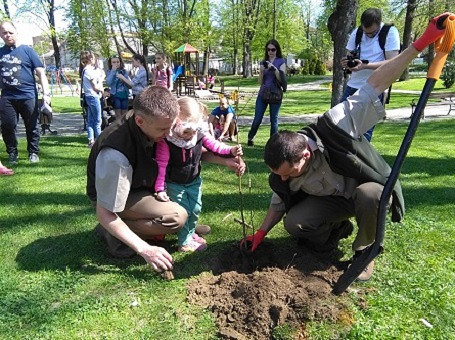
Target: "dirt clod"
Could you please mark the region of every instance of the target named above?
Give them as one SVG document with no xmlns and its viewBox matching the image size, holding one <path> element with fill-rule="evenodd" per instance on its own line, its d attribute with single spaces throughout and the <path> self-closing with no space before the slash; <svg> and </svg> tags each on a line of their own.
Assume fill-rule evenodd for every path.
<svg viewBox="0 0 455 340">
<path fill-rule="evenodd" d="M 219 336 L 225 339 L 271 339 L 273 329 L 279 325 L 290 324 L 300 330 L 307 320 L 327 320 L 335 323 L 346 308 L 341 298 L 331 294 L 332 287 L 347 265 L 327 257 L 310 252 L 304 248 L 289 246 L 279 248 L 268 242 L 263 242 L 253 254 L 242 252 L 238 244 L 233 245 L 209 263 L 214 275 L 204 275 L 188 282 L 188 302 L 206 307 L 214 313 L 219 329 Z"/>
</svg>

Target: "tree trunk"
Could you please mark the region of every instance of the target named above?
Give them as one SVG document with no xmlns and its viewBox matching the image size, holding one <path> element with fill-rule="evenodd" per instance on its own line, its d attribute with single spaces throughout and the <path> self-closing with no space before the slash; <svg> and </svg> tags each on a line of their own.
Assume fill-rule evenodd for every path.
<svg viewBox="0 0 455 340">
<path fill-rule="evenodd" d="M 205 75 L 209 74 L 208 73 L 209 67 L 210 49 L 211 48 L 207 48 L 207 49 L 208 50 L 204 51 L 203 60 L 203 70 L 202 74 Z"/>
<path fill-rule="evenodd" d="M 116 47 L 117 55 L 119 55 L 120 56 L 122 51 L 115 32 L 114 30 L 114 26 L 113 22 L 112 17 L 110 6 L 110 0 L 106 0 L 107 7 L 108 11 L 108 17 L 110 29 L 110 31 Z"/>
<path fill-rule="evenodd" d="M 334 43 L 333 70 L 333 77 L 331 106 L 332 107 L 338 103 L 341 98 L 343 90 L 344 80 L 343 70 L 340 63 L 341 59 L 346 55 L 346 46 L 350 32 L 354 29 L 356 16 L 358 5 L 358 0 L 338 0 L 335 10 L 330 16 L 328 22 L 328 28 Z"/>
<path fill-rule="evenodd" d="M 433 61 L 435 52 L 435 50 L 434 43 L 433 43 L 428 46 L 427 63 L 428 67 L 428 69 Z M 435 4 L 434 0 L 429 0 L 428 6 L 429 12 L 429 19 L 431 20 L 435 15 Z"/>
<path fill-rule="evenodd" d="M 415 16 L 415 12 L 417 5 L 417 0 L 408 0 L 407 3 L 405 22 L 403 34 L 403 39 L 402 50 L 406 49 L 411 43 L 412 35 L 412 31 L 413 21 Z M 407 67 L 401 76 L 399 80 L 404 81 L 409 79 L 409 67 Z"/>
<path fill-rule="evenodd" d="M 54 0 L 47 0 L 48 7 L 47 8 L 47 14 L 49 22 L 50 34 L 51 39 L 54 51 L 54 58 L 56 67 L 59 68 L 62 66 L 61 63 L 60 51 L 56 34 L 55 23 L 55 7 Z"/>
<path fill-rule="evenodd" d="M 7 0 L 5 0 L 3 1 L 4 5 L 5 14 L 7 18 L 11 18 L 11 17 L 8 4 Z"/>
<path fill-rule="evenodd" d="M 251 40 L 248 39 L 248 35 L 247 34 L 245 42 L 244 40 L 243 53 L 243 61 L 242 59 L 243 67 L 242 74 L 243 78 L 248 78 L 252 76 L 251 52 L 251 48 L 250 44 Z"/>
<path fill-rule="evenodd" d="M 243 19 L 244 25 L 243 44 L 244 42 L 243 53 L 243 78 L 247 78 L 252 76 L 251 44 L 254 37 L 259 15 L 260 4 L 260 0 L 245 0 L 243 5 L 244 7 Z"/>
</svg>

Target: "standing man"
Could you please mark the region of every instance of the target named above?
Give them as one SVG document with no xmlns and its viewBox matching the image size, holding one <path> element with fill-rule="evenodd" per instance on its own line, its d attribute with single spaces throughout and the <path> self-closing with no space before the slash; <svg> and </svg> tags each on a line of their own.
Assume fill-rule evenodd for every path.
<svg viewBox="0 0 455 340">
<path fill-rule="evenodd" d="M 253 235 L 248 236 L 247 240 L 252 242 L 252 252 L 256 249 L 270 230 L 283 219 L 284 226 L 291 235 L 300 239 L 304 244 L 318 251 L 329 251 L 336 248 L 340 239 L 348 237 L 354 229 L 348 218 L 355 217 L 358 227 L 358 232 L 352 246 L 356 256 L 360 256 L 375 240 L 378 208 L 382 192 L 391 170 L 387 163 L 363 136 L 366 130 L 385 115 L 385 110 L 377 97 L 398 78 L 406 67 L 423 49 L 443 36 L 445 32 L 441 25 L 449 14 L 445 13 L 433 19 L 422 36 L 395 58 L 386 62 L 371 75 L 365 85 L 344 102 L 337 105 L 318 118 L 317 122 L 304 128 L 300 132 L 280 131 L 271 137 L 265 147 L 264 160 L 272 172 L 269 181 L 273 194 L 267 214 L 259 230 Z M 404 202 L 400 183 L 396 182 L 389 204 L 392 222 L 399 222 L 404 214 Z M 364 281 L 372 276 L 374 262 L 371 262 L 357 279 Z"/>
<path fill-rule="evenodd" d="M 394 25 L 385 25 L 382 21 L 382 15 L 380 10 L 375 8 L 369 8 L 362 13 L 361 18 L 361 26 L 355 29 L 351 34 L 346 47 L 348 55 L 355 57 L 354 63 L 355 67 L 348 67 L 348 59 L 344 58 L 341 62 L 343 68 L 352 72 L 340 102 L 344 101 L 353 94 L 366 83 L 373 70 L 382 65 L 385 61 L 398 55 L 400 48 L 400 40 L 398 31 Z M 374 126 L 365 133 L 366 140 L 370 141 L 372 137 Z M 382 103 L 384 102 L 384 95 L 382 92 L 379 96 Z"/>
<path fill-rule="evenodd" d="M 17 164 L 18 159 L 17 140 L 16 134 L 17 120 L 20 115 L 23 119 L 26 131 L 27 143 L 27 148 L 29 155 L 29 162 L 34 163 L 39 162 L 39 142 L 40 138 L 39 129 L 39 121 L 38 96 L 35 79 L 35 73 L 38 77 L 41 85 L 43 100 L 48 104 L 50 104 L 49 86 L 42 63 L 34 50 L 27 46 L 17 44 L 17 31 L 13 23 L 9 21 L 2 21 L 0 24 L 0 35 L 5 44 L 0 50 L 0 84 L 2 91 L 0 101 L 0 113 L 2 136 L 6 146 L 6 150 L 8 154 L 8 160 L 10 164 Z"/>
</svg>

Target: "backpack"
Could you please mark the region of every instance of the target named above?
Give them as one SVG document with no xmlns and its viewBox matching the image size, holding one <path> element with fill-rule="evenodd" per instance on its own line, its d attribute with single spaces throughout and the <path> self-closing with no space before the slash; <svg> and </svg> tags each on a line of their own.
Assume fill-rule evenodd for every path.
<svg viewBox="0 0 455 340">
<path fill-rule="evenodd" d="M 379 45 L 382 50 L 384 54 L 384 59 L 385 57 L 385 44 L 387 36 L 391 27 L 395 25 L 392 24 L 388 25 L 384 24 L 379 33 L 378 39 Z M 363 33 L 363 31 L 362 26 L 359 26 L 356 33 L 355 42 L 355 46 L 360 49 L 360 45 Z"/>
</svg>

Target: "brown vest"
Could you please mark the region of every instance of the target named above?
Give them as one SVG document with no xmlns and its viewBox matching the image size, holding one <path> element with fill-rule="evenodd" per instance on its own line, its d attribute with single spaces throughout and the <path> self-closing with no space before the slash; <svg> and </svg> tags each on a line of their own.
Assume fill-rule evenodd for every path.
<svg viewBox="0 0 455 340">
<path fill-rule="evenodd" d="M 109 147 L 119 151 L 127 158 L 133 169 L 133 176 L 132 180 L 131 191 L 146 189 L 154 193 L 154 186 L 157 174 L 157 166 L 155 158 L 155 150 L 154 143 L 149 141 L 136 124 L 134 118 L 134 112 L 130 111 L 121 118 L 104 130 L 95 143 L 91 150 L 88 161 L 87 170 L 87 183 L 86 192 L 92 202 L 96 202 L 97 199 L 95 185 L 95 173 L 96 159 L 102 148 Z"/>
</svg>

